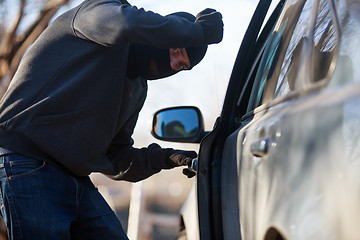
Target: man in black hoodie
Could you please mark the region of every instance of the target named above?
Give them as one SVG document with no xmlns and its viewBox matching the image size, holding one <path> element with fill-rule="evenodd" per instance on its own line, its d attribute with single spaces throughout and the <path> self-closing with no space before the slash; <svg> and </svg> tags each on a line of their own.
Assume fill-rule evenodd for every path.
<svg viewBox="0 0 360 240">
<path fill-rule="evenodd" d="M 7 225 L 10 239 L 127 239 L 119 221 L 93 185 L 88 176 L 91 172 L 100 172 L 116 180 L 140 181 L 162 170 L 184 165 L 197 156 L 195 152 L 161 148 L 157 143 L 141 149 L 134 148 L 131 136 L 146 96 L 148 80 L 166 77 L 185 69 L 190 69 L 201 61 L 206 51 L 207 45 L 220 42 L 223 35 L 222 15 L 212 9 L 205 9 L 196 16 L 182 12 L 164 16 L 130 5 L 124 0 L 86 0 L 82 3 L 60 16 L 52 23 L 26 52 L 8 90 L 0 102 L 0 144 L 1 216 Z"/>
</svg>

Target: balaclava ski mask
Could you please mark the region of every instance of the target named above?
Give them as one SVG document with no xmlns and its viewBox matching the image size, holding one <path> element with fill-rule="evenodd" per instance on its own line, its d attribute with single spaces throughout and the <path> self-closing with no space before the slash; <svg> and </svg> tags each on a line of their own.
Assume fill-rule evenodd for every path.
<svg viewBox="0 0 360 240">
<path fill-rule="evenodd" d="M 151 80 L 163 78 L 168 77 L 178 72 L 173 70 L 170 65 L 170 60 L 169 49 L 162 49 L 146 45 L 136 44 L 130 43 L 127 73 L 128 78 L 134 78 L 140 76 L 147 80 Z M 189 47 L 185 48 L 187 52 L 190 61 L 191 67 L 187 70 L 189 70 L 200 62 L 203 58 L 207 50 L 207 44 L 199 47 Z M 194 23 L 196 17 L 188 13 L 184 12 L 178 12 L 167 15 L 170 16 L 175 16 L 184 18 Z"/>
</svg>

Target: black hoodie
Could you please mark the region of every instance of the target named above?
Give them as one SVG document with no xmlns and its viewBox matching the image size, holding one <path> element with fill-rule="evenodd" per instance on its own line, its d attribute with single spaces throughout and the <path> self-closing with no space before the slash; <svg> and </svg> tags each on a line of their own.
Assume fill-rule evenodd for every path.
<svg viewBox="0 0 360 240">
<path fill-rule="evenodd" d="M 132 147 L 133 143 L 131 136 L 146 96 L 147 82 L 139 77 L 132 79 L 128 78 L 126 73 L 129 48 L 130 43 L 143 44 L 159 48 L 170 48 L 200 46 L 204 41 L 203 31 L 199 23 L 192 22 L 173 16 L 164 17 L 152 12 L 125 4 L 118 0 L 86 0 L 80 5 L 63 14 L 52 23 L 26 52 L 8 90 L 0 102 L 0 146 L 14 151 L 20 154 L 59 165 L 79 176 L 84 176 L 94 172 L 99 172 L 113 176 L 117 179 L 133 181 L 141 180 L 165 168 L 170 168 L 168 159 L 171 149 L 162 149 L 155 143 L 146 148 L 138 149 Z"/>
</svg>

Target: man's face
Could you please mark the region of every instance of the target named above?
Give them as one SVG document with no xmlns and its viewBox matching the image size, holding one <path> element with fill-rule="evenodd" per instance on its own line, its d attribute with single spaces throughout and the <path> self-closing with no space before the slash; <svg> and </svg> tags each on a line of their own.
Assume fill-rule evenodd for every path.
<svg viewBox="0 0 360 240">
<path fill-rule="evenodd" d="M 131 45 L 127 73 L 130 78 L 140 76 L 148 80 L 152 80 L 159 79 L 170 76 L 180 71 L 185 69 L 189 69 L 192 67 L 186 50 L 185 48 L 169 49 L 161 49 L 144 45 L 137 45 L 133 44 L 135 45 Z"/>
<path fill-rule="evenodd" d="M 180 71 L 185 69 L 189 69 L 191 66 L 190 61 L 185 48 L 177 48 L 175 49 L 171 49 L 169 50 L 170 58 L 170 65 L 172 69 L 176 71 Z"/>
<path fill-rule="evenodd" d="M 175 49 L 169 49 L 170 63 L 171 69 L 175 71 L 174 73 L 182 70 L 189 69 L 191 66 L 190 61 L 185 48 L 177 48 Z M 152 59 L 150 61 L 150 68 L 152 79 L 163 76 L 163 73 L 165 73 L 168 71 L 161 70 L 156 60 Z"/>
</svg>

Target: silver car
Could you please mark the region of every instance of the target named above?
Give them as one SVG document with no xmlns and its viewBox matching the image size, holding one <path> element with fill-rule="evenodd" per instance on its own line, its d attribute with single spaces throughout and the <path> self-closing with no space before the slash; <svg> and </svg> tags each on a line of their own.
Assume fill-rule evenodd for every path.
<svg viewBox="0 0 360 240">
<path fill-rule="evenodd" d="M 198 215 L 198 223 L 188 224 L 186 215 L 182 217 L 185 229 L 198 225 L 196 231 L 188 232 L 184 239 L 243 239 L 247 240 L 314 239 L 360 239 L 360 131 L 360 0 L 281 0 L 265 22 L 271 0 L 261 0 L 256 10 L 244 37 L 233 69 L 221 114 L 210 133 L 204 132 L 201 113 L 196 107 L 180 107 L 161 110 L 155 114 L 153 132 L 159 139 L 171 141 L 201 142 L 197 165 L 189 168 L 197 172 L 196 191 L 197 211 L 186 211 L 190 214 Z"/>
</svg>

